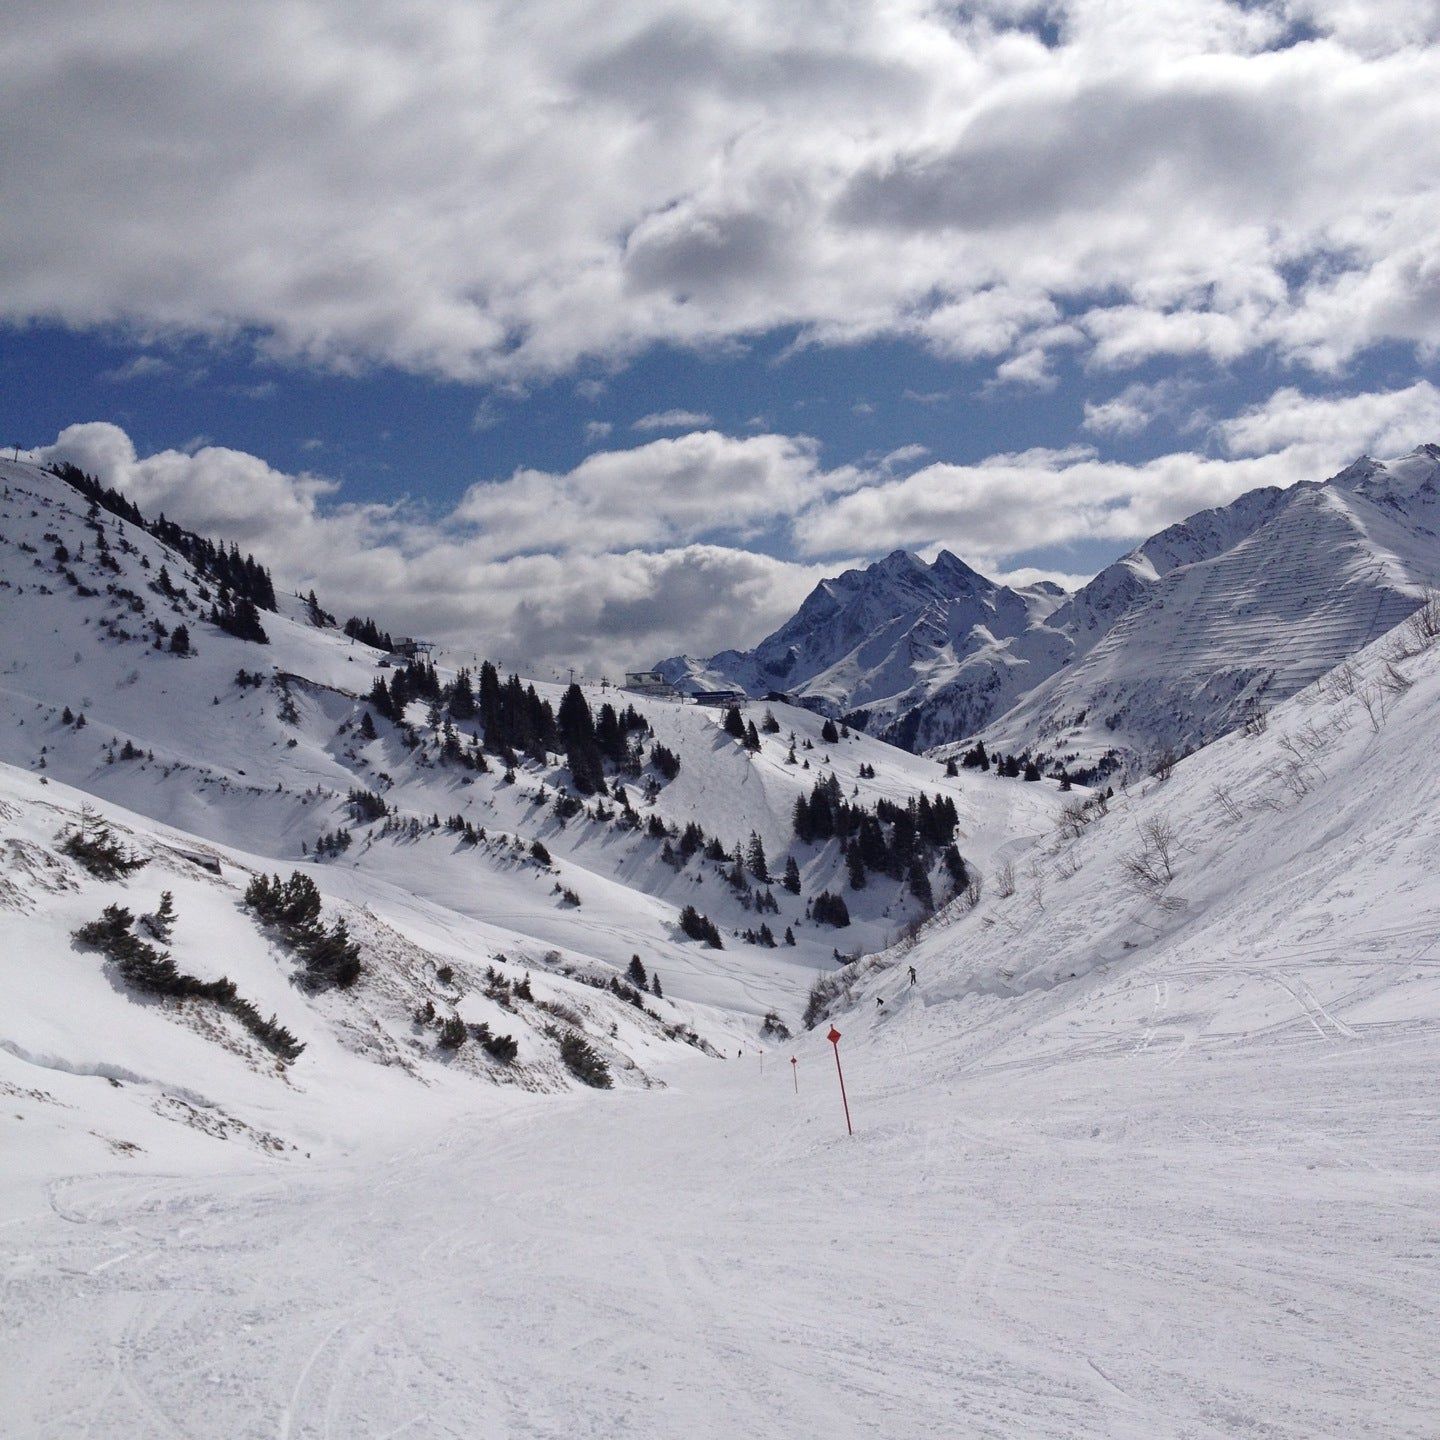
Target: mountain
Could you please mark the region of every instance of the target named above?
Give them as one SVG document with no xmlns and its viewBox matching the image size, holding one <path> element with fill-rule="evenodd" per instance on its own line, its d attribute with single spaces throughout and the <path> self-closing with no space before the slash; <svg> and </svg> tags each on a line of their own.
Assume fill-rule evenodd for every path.
<svg viewBox="0 0 1440 1440">
<path fill-rule="evenodd" d="M 727 651 L 701 662 L 675 656 L 658 667 L 681 687 L 736 685 L 753 695 L 775 689 L 832 714 L 843 714 L 905 748 L 930 752 L 977 735 L 1006 750 L 1030 752 L 1094 776 L 1145 764 L 1159 752 L 1192 748 L 1241 723 L 1251 711 L 1275 704 L 1403 617 L 1440 578 L 1439 447 L 1427 446 L 1388 462 L 1365 457 L 1328 481 L 1257 490 L 1164 529 L 1106 568 L 1072 596 L 1049 584 L 1016 590 L 985 579 L 946 551 L 931 566 L 903 551 L 819 585 L 793 618 L 750 652 Z"/>
<path fill-rule="evenodd" d="M 1070 649 L 1067 637 L 1044 623 L 1066 596 L 1050 582 L 1017 589 L 991 582 L 945 550 L 930 564 L 904 551 L 896 551 L 876 563 L 821 582 L 788 622 L 749 652 L 725 651 L 699 663 L 681 655 L 661 662 L 655 668 L 682 689 L 738 686 L 755 697 L 779 691 L 831 715 L 853 714 L 870 732 L 913 742 L 915 721 L 929 698 L 947 689 L 967 695 L 969 728 L 975 728 L 1052 671 Z"/>
<path fill-rule="evenodd" d="M 284 593 L 253 560 L 141 514 L 123 498 L 24 463 L 0 463 L 0 921 L 17 942 L 0 946 L 0 1048 L 42 1070 L 144 1077 L 129 1098 L 147 1115 L 205 1101 L 235 1136 L 270 1135 L 287 1147 L 315 1134 L 312 1108 L 358 1085 L 405 1109 L 412 1088 L 455 1096 L 477 1082 L 545 1092 L 576 1084 L 560 1046 L 572 1029 L 604 1059 L 617 1088 L 646 1088 L 673 1061 L 756 1043 L 771 1015 L 793 1028 L 817 973 L 890 941 L 957 888 L 936 832 L 917 848 L 908 817 L 942 793 L 955 808 L 953 840 L 973 867 L 1019 832 L 1046 824 L 1061 800 L 1057 786 L 946 777 L 943 766 L 859 733 L 828 743 L 820 716 L 785 704 L 746 706 L 754 747 L 725 733 L 722 713 L 589 684 L 576 691 L 592 719 L 626 715 L 622 760 L 604 759 L 605 794 L 581 791 L 559 742 L 509 752 L 485 727 L 456 670 L 407 660 L 355 638 L 318 601 Z M 172 962 L 202 987 L 224 980 L 307 1047 L 280 1068 L 233 1008 L 207 1000 L 159 1003 L 128 985 L 113 959 L 70 938 L 111 904 L 150 915 L 168 887 L 180 910 Z M 245 901 L 252 880 L 299 873 L 316 886 L 326 926 L 343 921 L 361 953 L 362 975 L 352 988 L 312 991 L 301 959 Z M 145 865 L 131 877 L 95 878 L 64 848 L 89 808 Z M 796 832 L 796 807 L 820 786 L 827 814 L 864 815 L 878 849 L 856 890 L 844 835 Z M 516 1055 L 497 1061 L 473 1035 L 453 1054 L 438 1042 L 450 1018 L 515 1040 Z M 504 704 L 564 715 L 566 687 L 514 680 Z M 691 906 L 715 927 L 718 950 L 686 932 L 681 919 Z M 813 908 L 821 895 L 844 896 L 846 924 L 832 924 Z M 638 995 L 630 975 L 634 955 L 664 992 Z M 197 1056 L 216 1048 L 213 1075 Z"/>
<path fill-rule="evenodd" d="M 1440 580 L 1440 447 L 1427 446 L 1387 463 L 1365 457 L 1329 480 L 1243 496 L 1224 511 L 1186 521 L 1183 530 L 1202 520 L 1213 539 L 1208 552 L 1185 558 L 1191 547 L 1166 545 L 1177 561 L 1164 569 L 1152 564 L 1131 601 L 1076 661 L 1042 683 L 981 732 L 991 748 L 1024 749 L 1081 769 L 1133 769 L 1165 751 L 1182 752 L 1202 745 L 1289 697 L 1403 619 Z M 1107 571 L 1076 597 L 1076 610 L 1054 617 L 1073 631 L 1087 591 L 1106 580 Z M 1136 572 L 1135 557 L 1156 558 L 1156 540 L 1119 563 Z"/>
<path fill-rule="evenodd" d="M 650 869 L 661 841 L 533 804 L 541 762 L 519 760 L 515 782 L 447 764 L 416 707 L 414 751 L 382 720 L 373 750 L 353 744 L 354 670 L 373 678 L 381 656 L 310 623 L 282 592 L 265 647 L 196 622 L 192 660 L 101 630 L 124 586 L 160 619 L 151 537 L 108 527 L 119 575 L 98 565 L 94 533 L 44 478 L 8 474 L 0 547 L 9 766 L 0 762 L 1 1317 L 8 1345 L 0 1382 L 6 1437 L 505 1435 L 896 1435 L 1301 1437 L 1440 1434 L 1434 1339 L 1440 1037 L 1440 831 L 1440 608 L 1430 606 L 1270 712 L 1267 728 L 1236 732 L 1111 798 L 969 773 L 952 782 L 976 882 L 895 945 L 838 969 L 819 956 L 779 977 L 756 946 L 692 952 L 663 940 L 665 893 L 718 896 L 709 873 Z M 223 973 L 307 1045 L 282 1067 L 205 1001 L 141 998 L 69 931 L 111 902 L 149 911 L 163 885 L 175 893 L 174 958 L 207 982 Z M 750 759 L 697 707 L 646 707 L 683 763 L 656 803 L 730 828 L 798 793 L 775 735 Z M 365 943 L 367 972 L 352 990 L 308 995 L 241 907 L 245 874 L 273 863 L 310 873 Z M 553 844 L 559 876 L 434 833 L 356 822 L 352 848 L 322 862 L 299 852 L 363 758 L 417 811 L 442 796 Z M 602 980 L 635 941 L 660 946 L 664 976 L 714 1000 L 651 1003 L 704 1029 L 726 1058 L 674 1042 Z M 521 1084 L 488 1084 L 494 1067 L 468 1045 L 449 1057 L 412 1013 L 425 997 L 522 1034 Z M 149 863 L 121 880 L 88 875 L 57 841 L 99 787 L 128 793 L 131 808 L 89 801 Z M 614 1057 L 617 1091 L 536 1094 L 566 1083 L 551 1036 L 573 1011 Z M 893 794 L 940 769 L 859 735 L 830 749 L 847 794 L 873 761 Z M 325 667 L 335 680 L 291 684 L 299 719 L 283 720 L 273 681 L 227 689 L 236 665 Z M 820 1025 L 785 1036 L 757 1021 L 800 978 L 819 978 Z M 201 840 L 139 812 L 164 806 L 206 832 L 246 833 L 251 850 Z M 532 978 L 536 1002 L 485 995 L 489 969 Z M 155 743 L 154 759 L 105 759 L 124 724 Z M 84 698 L 95 720 L 61 730 L 52 694 Z M 612 857 L 634 882 L 627 903 L 599 903 Z M 87 549 L 65 581 L 44 531 Z M 571 917 L 555 963 L 535 929 Z M 776 705 L 800 738 L 818 735 L 817 717 Z M 578 914 L 549 893 L 557 878 L 585 896 Z M 876 876 L 853 904 L 896 901 Z M 175 590 L 198 585 L 168 556 Z"/>
</svg>

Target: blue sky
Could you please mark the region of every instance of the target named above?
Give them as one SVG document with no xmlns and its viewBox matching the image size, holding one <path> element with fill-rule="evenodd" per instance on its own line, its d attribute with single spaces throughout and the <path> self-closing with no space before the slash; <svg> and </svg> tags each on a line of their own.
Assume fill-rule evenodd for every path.
<svg viewBox="0 0 1440 1440">
<path fill-rule="evenodd" d="M 1334 0 L 1167 0 L 1121 9 L 1098 0 L 793 7 L 645 0 L 585 17 L 540 0 L 526 11 L 448 0 L 369 11 L 329 0 L 228 11 L 141 0 L 122 15 L 85 0 L 20 7 L 9 43 L 25 58 L 0 101 L 9 154 L 0 189 L 0 432 L 41 455 L 74 458 L 170 513 L 251 542 L 284 579 L 412 628 L 535 663 L 607 666 L 752 642 L 786 615 L 820 575 L 893 549 L 949 547 L 992 575 L 1084 577 L 1161 525 L 1259 484 L 1322 478 L 1363 450 L 1392 451 L 1440 437 L 1439 53 L 1433 7 Z"/>
</svg>

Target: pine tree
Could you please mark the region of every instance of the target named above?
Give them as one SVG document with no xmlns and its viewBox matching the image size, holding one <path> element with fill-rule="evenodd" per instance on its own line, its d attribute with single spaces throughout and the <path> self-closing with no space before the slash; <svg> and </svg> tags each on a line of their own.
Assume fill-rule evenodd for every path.
<svg viewBox="0 0 1440 1440">
<path fill-rule="evenodd" d="M 908 885 L 911 892 L 921 903 L 928 912 L 934 908 L 933 894 L 928 875 L 922 861 L 917 855 L 911 862 L 908 875 Z"/>
<path fill-rule="evenodd" d="M 798 864 L 793 855 L 787 855 L 782 885 L 789 893 L 799 896 L 801 888 L 801 879 Z"/>
<path fill-rule="evenodd" d="M 731 706 L 727 711 L 723 724 L 724 732 L 732 737 L 743 742 L 746 738 L 745 723 L 738 706 Z"/>
<path fill-rule="evenodd" d="M 850 889 L 859 890 L 866 888 L 866 872 L 860 845 L 858 843 L 850 845 L 846 855 Z"/>
<path fill-rule="evenodd" d="M 368 709 L 363 713 L 359 728 L 359 734 L 361 739 L 368 742 L 378 738 L 374 722 Z"/>
<path fill-rule="evenodd" d="M 658 998 L 663 998 L 663 992 L 660 979 L 658 972 L 651 971 L 651 993 Z"/>
<path fill-rule="evenodd" d="M 769 884 L 770 878 L 767 859 L 762 839 L 756 832 L 752 831 L 749 840 L 746 856 L 746 867 L 754 878 L 762 884 Z"/>
<path fill-rule="evenodd" d="M 833 720 L 827 718 L 821 729 L 821 740 L 827 743 L 838 743 L 840 737 Z"/>
<path fill-rule="evenodd" d="M 156 911 L 141 917 L 141 923 L 154 939 L 163 944 L 168 944 L 171 939 L 171 933 L 177 917 L 172 891 L 164 890 Z"/>
<path fill-rule="evenodd" d="M 752 753 L 758 753 L 761 748 L 761 741 L 756 727 L 752 719 L 747 725 L 745 730 L 744 743 L 746 750 Z"/>
<path fill-rule="evenodd" d="M 190 645 L 188 629 L 184 624 L 178 624 L 170 634 L 170 649 L 173 654 L 184 656 L 190 654 Z"/>
<path fill-rule="evenodd" d="M 627 971 L 627 975 L 630 981 L 642 989 L 647 987 L 647 973 L 639 955 L 635 954 L 631 958 Z"/>
</svg>

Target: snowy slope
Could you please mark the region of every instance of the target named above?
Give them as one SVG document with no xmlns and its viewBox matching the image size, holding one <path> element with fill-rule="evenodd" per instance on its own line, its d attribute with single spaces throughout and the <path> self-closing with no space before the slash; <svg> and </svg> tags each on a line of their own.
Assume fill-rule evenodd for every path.
<svg viewBox="0 0 1440 1440">
<path fill-rule="evenodd" d="M 820 583 L 789 622 L 749 652 L 727 651 L 701 662 L 682 656 L 659 662 L 657 670 L 685 689 L 736 686 L 757 697 L 776 691 L 803 699 L 832 716 L 864 711 L 866 729 L 878 735 L 899 727 L 899 739 L 912 749 L 914 719 L 939 690 L 965 693 L 974 729 L 1050 672 L 1069 652 L 1065 637 L 1042 623 L 1063 598 L 1063 591 L 1048 583 L 1015 590 L 986 579 L 947 551 L 929 565 L 907 552 L 897 551 L 875 564 Z"/>
<path fill-rule="evenodd" d="M 720 866 L 697 857 L 678 871 L 661 860 L 662 840 L 583 813 L 563 821 L 554 808 L 565 769 L 526 763 L 508 785 L 498 766 L 481 775 L 448 763 L 419 703 L 410 709 L 421 743 L 413 751 L 385 720 L 368 743 L 357 730 L 383 655 L 309 621 L 305 604 L 282 595 L 282 615 L 264 615 L 270 645 L 237 641 L 156 590 L 161 566 L 193 601 L 202 582 L 151 536 L 104 513 L 110 568 L 100 565 L 84 499 L 34 466 L 0 464 L 0 587 L 7 623 L 0 637 L 0 760 L 50 776 L 194 835 L 288 866 L 313 858 L 315 839 L 344 825 L 355 837 L 349 851 L 314 868 L 327 894 L 381 906 L 388 924 L 447 924 L 465 945 L 474 925 L 484 944 L 539 960 L 552 951 L 621 971 L 636 952 L 663 977 L 667 995 L 761 1020 L 772 1008 L 794 1019 L 817 968 L 830 969 L 835 951 L 858 954 L 885 944 L 921 914 L 904 883 L 879 876 L 848 898 L 853 924 L 841 931 L 807 921 L 806 904 L 817 893 L 846 887 L 839 844 L 798 846 L 791 830 L 796 797 L 832 773 L 845 796 L 868 802 L 945 791 L 958 804 L 962 853 L 980 863 L 1013 833 L 1043 827 L 1060 800 L 1054 787 L 944 778 L 943 766 L 857 734 L 830 747 L 813 712 L 781 705 L 752 707 L 757 725 L 770 710 L 780 727 L 753 757 L 722 732 L 717 712 L 587 686 L 590 705 L 634 703 L 682 766 L 651 804 L 630 784 L 642 821 L 654 815 L 676 830 L 696 820 L 730 852 L 757 833 L 777 874 L 790 850 L 804 877 L 799 898 L 772 884 L 779 912 L 762 916 L 726 882 Z M 396 821 L 417 821 L 416 835 L 353 819 L 346 796 L 355 788 L 381 793 Z M 714 918 L 726 949 L 714 951 L 682 936 L 676 919 L 687 903 Z M 183 658 L 147 642 L 147 625 L 188 623 L 194 653 Z M 797 944 L 771 949 L 742 939 L 763 918 L 778 937 L 789 926 Z M 430 819 L 459 814 L 487 834 L 472 847 Z M 554 857 L 549 869 L 530 864 L 524 855 L 538 838 Z M 64 708 L 87 717 L 84 729 L 64 723 Z M 558 705 L 562 687 L 539 684 L 541 695 Z"/>
<path fill-rule="evenodd" d="M 1030 749 L 1067 764 L 1133 767 L 1166 748 L 1182 752 L 1233 729 L 1249 715 L 1283 700 L 1393 626 L 1417 605 L 1425 587 L 1440 582 L 1440 449 L 1428 447 L 1389 463 L 1364 460 L 1322 485 L 1303 484 L 1285 492 L 1264 492 L 1263 522 L 1207 557 L 1176 564 L 1159 575 L 1082 658 L 1041 685 L 984 732 L 988 742 L 1008 750 Z"/>
<path fill-rule="evenodd" d="M 988 581 L 946 552 L 931 567 L 903 552 L 821 584 L 792 619 L 751 652 L 726 652 L 701 662 L 678 657 L 659 667 L 672 679 L 689 686 L 738 685 L 754 695 L 778 689 L 834 714 L 866 711 L 865 728 L 919 752 L 978 736 L 1007 751 L 1039 753 L 1075 769 L 1105 774 L 1146 764 L 1159 751 L 1191 749 L 1240 723 L 1253 708 L 1274 705 L 1390 627 L 1440 578 L 1439 447 L 1427 446 L 1388 462 L 1365 458 L 1326 482 L 1257 490 L 1158 532 L 1069 597 L 1045 585 L 1018 592 Z"/>
<path fill-rule="evenodd" d="M 986 864 L 981 901 L 859 972 L 835 1011 L 856 1135 L 846 1138 L 825 1029 L 721 1063 L 677 1055 L 664 1090 L 542 1098 L 485 1086 L 463 1113 L 420 1114 L 342 1155 L 309 1160 L 233 1149 L 222 1167 L 136 1127 L 146 1153 L 116 1153 L 77 1124 L 123 1097 L 102 1079 L 22 1068 L 0 1055 L 16 1141 L 0 1184 L 9 1364 L 0 1374 L 0 1405 L 16 1435 L 457 1436 L 871 1434 L 1090 1437 L 1432 1437 L 1440 1428 L 1434 1216 L 1439 1202 L 1440 894 L 1435 884 L 1440 649 L 1401 628 L 1274 711 L 1264 731 L 1230 736 L 1086 816 L 1015 841 Z M 1157 821 L 1174 829 L 1168 881 L 1127 888 L 1126 865 Z"/>
</svg>

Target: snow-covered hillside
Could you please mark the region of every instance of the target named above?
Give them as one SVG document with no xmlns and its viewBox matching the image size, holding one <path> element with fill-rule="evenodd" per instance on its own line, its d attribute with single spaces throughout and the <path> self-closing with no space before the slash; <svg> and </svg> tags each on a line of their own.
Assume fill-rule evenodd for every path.
<svg viewBox="0 0 1440 1440">
<path fill-rule="evenodd" d="M 222 1144 L 153 1115 L 140 1085 L 0 1052 L 9 1134 L 0 1247 L 9 1348 L 0 1405 L 17 1436 L 612 1435 L 970 1434 L 991 1437 L 1432 1437 L 1440 1427 L 1434 1220 L 1439 1199 L 1440 895 L 1435 879 L 1440 760 L 1433 742 L 1440 678 L 1440 616 L 1431 611 L 1236 734 L 1100 806 L 1084 794 L 986 859 L 979 888 L 906 945 L 844 974 L 849 991 L 831 994 L 856 1132 L 847 1137 L 825 1027 L 718 1062 L 682 1046 L 663 1061 L 667 1088 L 537 1097 L 511 1088 L 367 1084 L 338 1123 L 351 1139 L 311 1154 Z M 254 953 L 233 970 L 297 1027 L 309 1021 Z M 176 940 L 213 883 L 166 868 L 180 898 Z M 9 806 L 50 803 L 34 775 L 10 782 Z M 49 948 L 42 972 L 74 978 L 85 961 Z M 76 915 L 104 896 L 63 892 Z M 36 847 L 59 815 L 29 822 Z M 237 1083 L 263 1085 L 232 1056 Z"/>
<path fill-rule="evenodd" d="M 930 741 L 922 723 L 932 697 L 944 692 L 959 709 L 950 719 L 970 734 L 1053 671 L 1071 653 L 1067 636 L 1044 623 L 1065 595 L 1050 582 L 1017 589 L 992 582 L 944 550 L 931 565 L 903 550 L 860 570 L 851 570 L 818 585 L 791 620 L 749 652 L 727 651 L 700 662 L 681 655 L 658 663 L 657 671 L 686 691 L 737 686 L 755 697 L 777 692 L 800 698 L 831 715 L 853 714 L 873 734 L 887 733 L 912 750 Z"/>
<path fill-rule="evenodd" d="M 1137 765 L 1168 749 L 1181 752 L 1221 735 L 1299 690 L 1343 658 L 1368 644 L 1415 608 L 1426 588 L 1440 582 L 1440 447 L 1430 446 L 1389 462 L 1363 460 L 1322 485 L 1303 484 L 1283 492 L 1259 492 L 1245 523 L 1223 548 L 1162 570 L 1086 654 L 1042 684 L 983 732 L 991 745 L 1042 752 L 1058 763 Z"/>
<path fill-rule="evenodd" d="M 1327 482 L 1258 490 L 1160 531 L 1068 597 L 1049 585 L 1016 591 L 987 580 L 946 552 L 931 567 L 903 552 L 819 585 L 795 617 L 750 652 L 726 651 L 703 662 L 676 657 L 659 668 L 683 686 L 735 684 L 755 695 L 778 689 L 834 714 L 865 711 L 865 728 L 920 752 L 981 735 L 993 747 L 1045 756 L 1053 763 L 1102 774 L 1144 766 L 1163 750 L 1184 751 L 1226 732 L 1253 711 L 1279 702 L 1406 615 L 1440 575 L 1440 447 L 1426 446 L 1392 461 L 1361 460 Z"/>
<path fill-rule="evenodd" d="M 623 782 L 628 798 L 570 799 L 570 774 L 557 757 L 476 768 L 475 724 L 437 716 L 424 699 L 408 702 L 403 726 L 385 718 L 369 699 L 374 682 L 397 673 L 390 656 L 350 639 L 299 599 L 280 595 L 280 613 L 262 612 L 267 645 L 235 637 L 205 619 L 215 586 L 151 534 L 89 503 L 66 483 L 29 465 L 0 464 L 0 759 L 246 857 L 243 863 L 308 873 L 332 901 L 366 907 L 378 922 L 429 948 L 443 941 L 456 954 L 506 956 L 530 969 L 623 978 L 635 954 L 669 999 L 699 1008 L 670 1018 L 724 1038 L 738 1016 L 754 1035 L 771 1011 L 793 1025 L 816 972 L 887 943 L 924 913 L 907 877 L 871 872 L 864 890 L 852 890 L 839 840 L 797 840 L 795 802 L 824 778 L 847 804 L 863 807 L 944 793 L 957 807 L 956 843 L 969 863 L 983 864 L 1015 835 L 1045 829 L 1061 800 L 1055 786 L 947 777 L 942 766 L 854 733 L 827 743 L 820 716 L 784 705 L 746 707 L 759 747 L 753 751 L 724 732 L 721 712 L 585 687 L 592 707 L 632 705 L 645 720 L 645 751 L 669 750 L 680 766 L 668 780 L 649 764 Z M 686 905 L 715 922 L 723 950 L 687 937 L 678 923 Z M 763 846 L 772 879 L 734 878 L 736 847 L 750 854 L 753 836 Z M 839 929 L 809 914 L 815 896 L 844 894 L 851 923 Z M 682 853 L 682 831 L 697 824 L 725 858 Z M 934 850 L 928 875 L 941 899 L 954 885 Z M 537 695 L 558 708 L 564 688 L 540 683 Z M 787 858 L 795 860 L 798 894 L 781 884 Z M 337 853 L 317 841 L 344 832 L 349 844 Z M 170 637 L 183 624 L 187 653 L 176 653 Z"/>
</svg>

